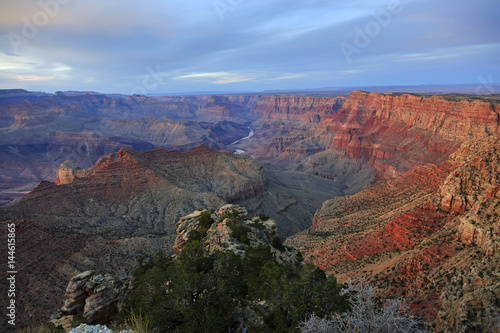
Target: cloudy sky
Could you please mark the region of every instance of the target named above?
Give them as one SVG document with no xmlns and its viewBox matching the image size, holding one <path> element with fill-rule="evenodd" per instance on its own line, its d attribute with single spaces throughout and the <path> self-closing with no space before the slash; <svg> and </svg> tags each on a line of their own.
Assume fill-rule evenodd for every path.
<svg viewBox="0 0 500 333">
<path fill-rule="evenodd" d="M 376 85 L 403 85 L 465 83 L 479 84 L 483 81 L 500 82 L 500 2 L 495 0 L 186 0 L 22 0 L 1 0 L 0 25 L 0 88 L 19 88 L 52 92 L 59 90 L 75 90 L 130 94 L 171 93 L 198 91 L 259 91 L 271 89 L 286 89 Z"/>
</svg>

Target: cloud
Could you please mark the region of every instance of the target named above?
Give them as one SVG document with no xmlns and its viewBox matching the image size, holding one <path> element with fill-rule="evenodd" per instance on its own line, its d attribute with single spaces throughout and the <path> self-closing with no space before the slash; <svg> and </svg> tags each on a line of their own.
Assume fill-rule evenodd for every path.
<svg viewBox="0 0 500 333">
<path fill-rule="evenodd" d="M 295 74 L 291 75 L 287 75 L 274 78 L 269 79 L 267 79 L 272 81 L 287 80 L 301 78 L 305 76 L 307 74 Z"/>
<path fill-rule="evenodd" d="M 363 29 L 371 22 L 377 22 L 374 12 L 388 9 L 389 0 L 322 0 L 228 1 L 231 7 L 222 21 L 210 1 L 202 0 L 178 1 L 146 0 L 140 3 L 129 0 L 106 0 L 70 1 L 58 9 L 45 25 L 37 27 L 38 32 L 19 47 L 19 52 L 14 52 L 7 35 L 12 32 L 22 36 L 26 20 L 33 23 L 34 16 L 42 10 L 37 0 L 4 1 L 0 15 L 0 86 L 7 87 L 16 75 L 24 79 L 15 83 L 36 90 L 88 90 L 129 93 L 144 82 L 152 69 L 161 68 L 155 75 L 161 76 L 162 85 L 149 84 L 146 93 L 173 92 L 226 89 L 220 86 L 231 84 L 239 90 L 255 91 L 268 89 L 311 88 L 324 86 L 429 83 L 446 80 L 450 83 L 474 82 L 479 75 L 500 77 L 498 61 L 500 22 L 497 17 L 500 7 L 498 0 L 482 0 L 481 7 L 467 0 L 413 1 L 401 0 L 402 12 L 391 16 L 389 21 L 352 57 L 352 63 L 347 63 L 339 45 L 343 42 L 355 45 L 356 27 Z M 35 80 L 51 76 L 52 80 Z"/>
<path fill-rule="evenodd" d="M 248 77 L 236 73 L 224 72 L 213 72 L 211 73 L 193 73 L 185 75 L 178 76 L 173 79 L 177 79 L 175 80 L 190 79 L 199 80 L 210 79 L 212 84 L 227 84 L 250 81 L 254 78 Z"/>
<path fill-rule="evenodd" d="M 54 76 L 46 76 L 28 75 L 17 75 L 12 78 L 18 81 L 49 81 L 54 79 Z"/>
<path fill-rule="evenodd" d="M 351 75 L 358 74 L 364 72 L 361 70 L 343 70 L 345 71 L 340 71 L 339 74 L 344 75 Z"/>
<path fill-rule="evenodd" d="M 204 78 L 214 78 L 225 77 L 233 75 L 234 74 L 223 72 L 216 72 L 214 73 L 194 73 L 186 75 L 178 76 L 174 78 L 177 79 L 193 79 Z"/>
</svg>

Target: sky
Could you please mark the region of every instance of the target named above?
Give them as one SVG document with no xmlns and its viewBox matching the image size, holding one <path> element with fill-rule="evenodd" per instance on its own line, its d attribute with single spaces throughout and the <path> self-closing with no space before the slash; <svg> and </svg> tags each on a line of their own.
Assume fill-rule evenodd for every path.
<svg viewBox="0 0 500 333">
<path fill-rule="evenodd" d="M 479 86 L 500 81 L 500 0 L 175 0 L 0 0 L 0 89 L 22 88 L 27 90 L 52 92 L 60 90 L 96 91 L 104 93 L 141 94 L 174 93 L 205 91 L 215 92 L 308 89 L 328 87 L 475 83 Z"/>
</svg>

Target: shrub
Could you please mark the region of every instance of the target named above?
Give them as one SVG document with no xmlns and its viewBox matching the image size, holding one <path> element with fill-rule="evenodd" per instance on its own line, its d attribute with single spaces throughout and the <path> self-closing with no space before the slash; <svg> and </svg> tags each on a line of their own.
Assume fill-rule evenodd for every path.
<svg viewBox="0 0 500 333">
<path fill-rule="evenodd" d="M 249 228 L 243 224 L 243 222 L 239 220 L 238 220 L 234 222 L 230 222 L 227 224 L 231 231 L 230 236 L 234 238 L 240 242 L 241 243 L 245 244 L 250 245 L 250 240 L 248 237 Z"/>
<path fill-rule="evenodd" d="M 201 241 L 203 239 L 203 235 L 199 231 L 195 230 L 191 230 L 188 237 L 188 242 L 191 241 Z"/>
<path fill-rule="evenodd" d="M 215 222 L 211 216 L 211 212 L 207 211 L 203 211 L 200 215 L 199 218 L 199 222 L 202 229 L 204 229 L 208 230 L 214 222 Z"/>
<path fill-rule="evenodd" d="M 347 288 L 343 291 L 350 296 L 351 311 L 345 313 L 333 315 L 331 319 L 325 317 L 319 318 L 313 314 L 308 320 L 301 322 L 299 328 L 302 333 L 321 333 L 334 332 L 338 333 L 357 332 L 402 332 L 409 333 L 424 332 L 423 326 L 422 322 L 408 315 L 410 309 L 399 299 L 387 301 L 382 307 L 375 297 L 376 288 L 370 285 L 362 278 L 355 283 L 349 282 Z"/>
<path fill-rule="evenodd" d="M 280 237 L 277 236 L 273 238 L 272 242 L 272 246 L 276 249 L 280 251 L 285 251 L 286 249 L 284 245 L 283 245 L 281 240 Z"/>
<path fill-rule="evenodd" d="M 270 217 L 267 215 L 263 213 L 260 213 L 259 215 L 259 219 L 263 221 L 265 221 L 269 220 Z"/>
<path fill-rule="evenodd" d="M 86 318 L 82 315 L 78 314 L 74 316 L 73 315 L 72 321 L 71 319 L 70 326 L 73 328 L 79 326 L 81 324 L 85 324 L 86 322 Z"/>
<path fill-rule="evenodd" d="M 261 222 L 263 221 L 255 221 L 251 223 L 247 226 L 251 227 L 261 230 L 261 229 L 265 229 L 265 227 L 263 223 Z"/>
<path fill-rule="evenodd" d="M 268 246 L 249 247 L 244 257 L 237 256 L 232 251 L 207 253 L 201 241 L 189 241 L 174 261 L 160 254 L 153 260 L 147 261 L 153 263 L 147 270 L 141 269 L 137 276 L 133 291 L 120 314 L 123 324 L 135 313 L 143 313 L 141 320 L 151 323 L 150 329 L 162 332 L 213 332 L 244 331 L 288 332 L 294 331 L 299 323 L 312 313 L 321 316 L 347 310 L 346 296 L 340 295 L 340 287 L 333 277 L 327 277 L 324 272 L 309 264 L 296 266 L 277 263 Z M 245 317 L 249 312 L 261 319 L 249 324 L 249 318 Z M 258 304 L 265 304 L 265 308 Z"/>
</svg>

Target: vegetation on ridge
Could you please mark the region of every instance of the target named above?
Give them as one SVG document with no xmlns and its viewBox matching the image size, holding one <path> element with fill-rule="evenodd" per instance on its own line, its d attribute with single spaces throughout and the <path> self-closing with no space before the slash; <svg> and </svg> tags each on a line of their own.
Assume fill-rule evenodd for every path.
<svg viewBox="0 0 500 333">
<path fill-rule="evenodd" d="M 273 256 L 268 246 L 249 247 L 243 258 L 230 251 L 216 251 L 208 253 L 200 240 L 190 239 L 177 257 L 167 257 L 161 253 L 151 260 L 139 259 L 139 266 L 134 273 L 135 281 L 134 288 L 120 315 L 125 319 L 129 313 L 141 313 L 159 332 L 226 332 L 230 330 L 248 328 L 253 332 L 292 332 L 297 329 L 299 323 L 313 314 L 322 317 L 347 310 L 347 296 L 340 294 L 341 288 L 333 277 L 329 277 L 322 271 L 310 264 L 298 265 L 278 263 Z"/>
<path fill-rule="evenodd" d="M 292 261 L 279 260 L 281 253 L 292 251 L 283 245 L 275 232 L 264 234 L 265 226 L 260 218 L 249 219 L 245 209 L 238 206 L 226 205 L 216 213 L 204 209 L 200 214 L 181 219 L 178 227 L 185 233 L 188 223 L 198 228 L 190 231 L 180 252 L 175 256 L 167 257 L 162 253 L 158 253 L 155 258 L 147 260 L 141 258 L 135 271 L 133 289 L 120 314 L 121 320 L 125 322 L 130 315 L 140 313 L 144 321 L 150 323 L 154 332 L 312 332 L 323 328 L 345 326 L 355 319 L 357 327 L 371 327 L 373 332 L 383 332 L 378 327 L 393 328 L 401 324 L 411 332 L 420 332 L 419 322 L 406 315 L 408 308 L 400 301 L 389 302 L 390 307 L 384 307 L 375 297 L 374 288 L 363 281 L 359 287 L 350 284 L 345 288 L 337 283 L 335 278 L 311 264 L 304 264 L 302 260 Z M 207 245 L 220 239 L 209 236 L 216 229 L 223 228 L 223 223 L 230 227 L 227 231 L 238 244 L 229 247 L 225 250 L 215 250 Z M 257 232 L 265 238 L 265 243 L 245 242 Z M 379 326 L 370 326 L 372 322 L 370 314 Z"/>
<path fill-rule="evenodd" d="M 327 277 L 325 273 L 311 265 L 294 266 L 289 264 L 279 264 L 273 257 L 268 247 L 262 246 L 248 249 L 244 258 L 230 252 L 214 252 L 207 255 L 200 241 L 190 241 L 176 259 L 159 254 L 152 260 L 146 262 L 142 261 L 134 274 L 137 279 L 132 293 L 122 313 L 125 315 L 133 311 L 142 313 L 160 332 L 225 332 L 236 327 L 252 327 L 254 331 L 291 332 L 303 320 L 312 313 L 322 317 L 347 308 L 346 296 L 340 296 L 340 287 L 333 277 Z"/>
</svg>

